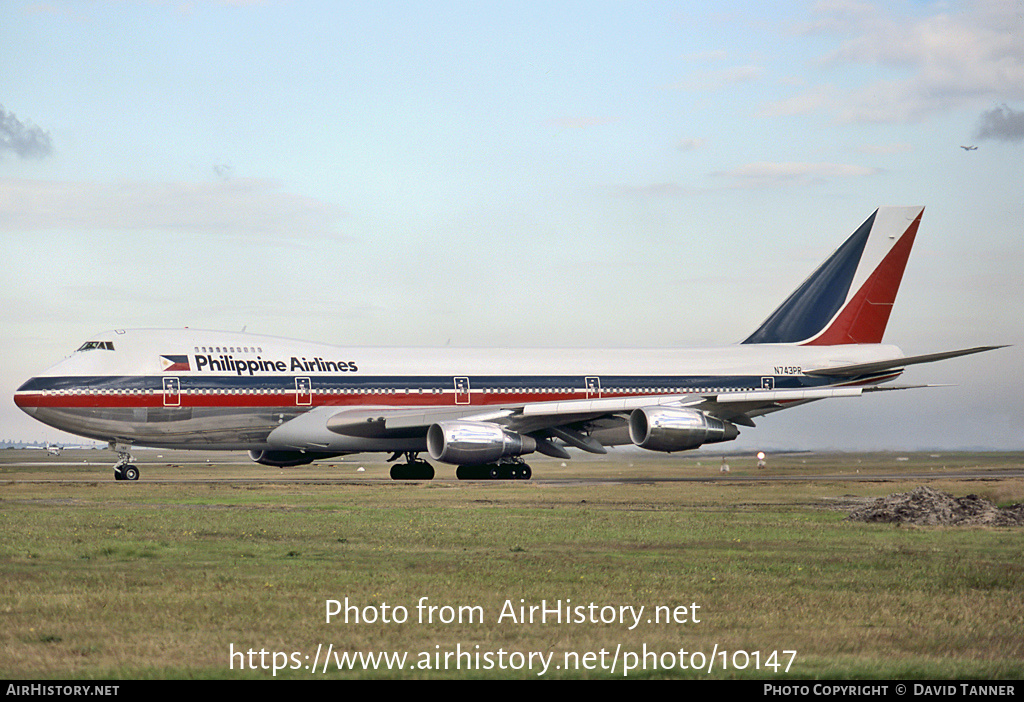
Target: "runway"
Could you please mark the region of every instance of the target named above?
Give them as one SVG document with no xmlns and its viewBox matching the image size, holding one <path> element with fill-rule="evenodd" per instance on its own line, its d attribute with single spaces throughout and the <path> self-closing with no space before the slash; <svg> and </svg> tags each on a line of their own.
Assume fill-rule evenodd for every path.
<svg viewBox="0 0 1024 702">
<path fill-rule="evenodd" d="M 392 481 L 389 476 L 390 465 L 379 455 L 352 456 L 294 468 L 270 468 L 250 462 L 244 453 L 139 450 L 134 456 L 141 475 L 139 482 L 116 481 L 126 486 L 145 484 L 300 485 L 433 485 L 440 486 L 506 484 L 534 486 L 695 483 L 721 484 L 738 483 L 851 483 L 942 480 L 947 481 L 1011 480 L 1024 478 L 1024 452 L 910 452 L 832 453 L 790 452 L 769 455 L 766 469 L 758 469 L 756 458 L 743 454 L 731 455 L 694 453 L 663 455 L 628 453 L 598 457 L 582 456 L 566 462 L 547 458 L 533 461 L 532 480 L 456 480 L 454 467 L 435 463 L 436 477 L 430 481 Z M 113 454 L 103 450 L 69 449 L 58 455 L 43 455 L 37 450 L 0 450 L 0 484 L 37 483 L 79 485 L 113 480 Z"/>
<path fill-rule="evenodd" d="M 589 484 L 593 485 L 683 483 L 758 483 L 799 482 L 803 483 L 925 481 L 935 480 L 952 481 L 992 481 L 1024 478 L 1024 469 L 936 472 L 815 474 L 811 475 L 779 475 L 763 473 L 754 475 L 659 476 L 649 475 L 634 477 L 624 476 L 606 477 L 599 474 L 577 477 L 534 477 L 528 481 L 510 480 L 460 480 L 453 477 L 441 476 L 428 481 L 422 480 L 395 481 L 388 477 L 297 477 L 293 478 L 245 477 L 143 477 L 137 482 L 117 481 L 126 486 L 142 484 L 245 485 L 372 485 L 421 484 L 444 485 L 486 484 L 516 484 L 550 486 Z M 90 484 L 114 479 L 98 476 L 94 477 L 34 477 L 0 478 L 0 484 Z"/>
</svg>

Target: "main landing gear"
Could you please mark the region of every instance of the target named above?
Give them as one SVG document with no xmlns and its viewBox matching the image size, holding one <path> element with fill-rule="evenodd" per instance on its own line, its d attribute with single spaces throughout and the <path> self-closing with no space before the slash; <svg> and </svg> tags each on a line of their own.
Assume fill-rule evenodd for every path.
<svg viewBox="0 0 1024 702">
<path fill-rule="evenodd" d="M 114 478 L 119 481 L 124 480 L 133 481 L 137 481 L 140 475 L 139 470 L 135 465 L 131 463 L 132 457 L 128 452 L 126 447 L 112 445 L 111 448 L 117 452 L 118 460 L 114 467 Z"/>
<path fill-rule="evenodd" d="M 456 470 L 456 477 L 460 480 L 529 480 L 532 476 L 532 469 L 520 458 L 516 457 L 506 462 L 497 464 L 467 465 L 458 466 Z M 434 478 L 435 472 L 431 465 L 418 457 L 418 452 L 395 452 L 387 461 L 392 462 L 404 455 L 407 463 L 397 463 L 390 469 L 390 475 L 393 480 L 430 480 Z"/>
<path fill-rule="evenodd" d="M 430 480 L 434 478 L 435 473 L 433 467 L 427 462 L 418 458 L 418 452 L 405 452 L 406 463 L 393 465 L 390 471 L 391 478 L 394 480 Z M 395 452 L 388 460 L 389 462 L 397 460 L 402 452 Z"/>
</svg>

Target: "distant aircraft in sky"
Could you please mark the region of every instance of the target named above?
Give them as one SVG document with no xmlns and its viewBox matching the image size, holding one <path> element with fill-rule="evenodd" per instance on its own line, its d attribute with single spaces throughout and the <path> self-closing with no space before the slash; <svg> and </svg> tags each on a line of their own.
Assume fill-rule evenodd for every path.
<svg viewBox="0 0 1024 702">
<path fill-rule="evenodd" d="M 968 146 L 964 146 L 962 144 L 960 148 L 964 149 L 966 151 L 971 151 L 979 149 L 977 148 L 979 147 L 972 145 Z"/>
<path fill-rule="evenodd" d="M 718 348 L 607 350 L 585 349 L 441 349 L 337 347 L 240 333 L 189 330 L 116 330 L 96 335 L 65 360 L 24 383 L 15 394 L 16 405 L 44 424 L 108 443 L 119 455 L 114 478 L 136 480 L 140 474 L 129 453 L 131 446 L 248 451 L 255 463 L 290 467 L 350 453 L 391 452 L 393 479 L 432 479 L 435 469 L 419 455 L 453 466 L 460 479 L 506 478 L 528 479 L 533 473 L 522 457 L 534 453 L 568 459 L 568 447 L 602 455 L 608 446 L 632 444 L 651 451 L 674 452 L 734 439 L 759 416 L 815 401 L 901 387 L 880 385 L 898 377 L 906 367 L 998 348 L 989 346 L 907 357 L 896 347 L 881 342 L 923 212 L 923 207 L 879 208 L 742 343 Z"/>
</svg>

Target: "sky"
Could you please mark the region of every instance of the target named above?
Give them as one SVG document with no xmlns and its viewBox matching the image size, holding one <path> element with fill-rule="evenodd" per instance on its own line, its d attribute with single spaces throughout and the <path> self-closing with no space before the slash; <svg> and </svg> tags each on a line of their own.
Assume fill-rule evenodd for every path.
<svg viewBox="0 0 1024 702">
<path fill-rule="evenodd" d="M 742 340 L 879 205 L 925 205 L 924 217 L 885 339 L 913 355 L 985 344 L 1012 344 L 1010 349 L 909 369 L 901 381 L 953 385 L 815 403 L 765 418 L 741 436 L 737 448 L 786 447 L 843 449 L 1024 448 L 1024 393 L 1019 392 L 1024 338 L 1024 1 L 978 2 L 523 2 L 301 2 L 297 0 L 94 0 L 87 2 L 10 0 L 0 4 L 0 390 L 0 439 L 70 440 L 21 413 L 10 398 L 24 380 L 66 356 L 96 332 L 113 328 L 182 327 L 246 331 L 343 345 L 539 347 L 668 347 L 728 344 Z"/>
</svg>

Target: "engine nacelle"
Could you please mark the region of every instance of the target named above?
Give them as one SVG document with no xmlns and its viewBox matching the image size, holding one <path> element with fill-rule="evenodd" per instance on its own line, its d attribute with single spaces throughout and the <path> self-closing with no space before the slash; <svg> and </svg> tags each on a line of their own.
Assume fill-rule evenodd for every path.
<svg viewBox="0 0 1024 702">
<path fill-rule="evenodd" d="M 427 449 L 430 456 L 435 460 L 457 465 L 476 465 L 492 463 L 500 459 L 534 452 L 536 448 L 536 440 L 531 437 L 508 431 L 495 424 L 484 422 L 462 421 L 450 421 L 432 424 L 427 433 Z"/>
<path fill-rule="evenodd" d="M 273 450 L 250 450 L 248 453 L 251 460 L 259 464 L 278 467 L 289 467 L 308 464 L 323 456 L 313 453 L 308 453 L 297 451 Z"/>
<path fill-rule="evenodd" d="M 697 448 L 703 444 L 734 440 L 739 434 L 738 428 L 732 423 L 714 418 L 698 410 L 681 408 L 647 407 L 634 410 L 630 415 L 628 426 L 631 442 L 642 448 L 655 451 L 672 452 Z"/>
</svg>

